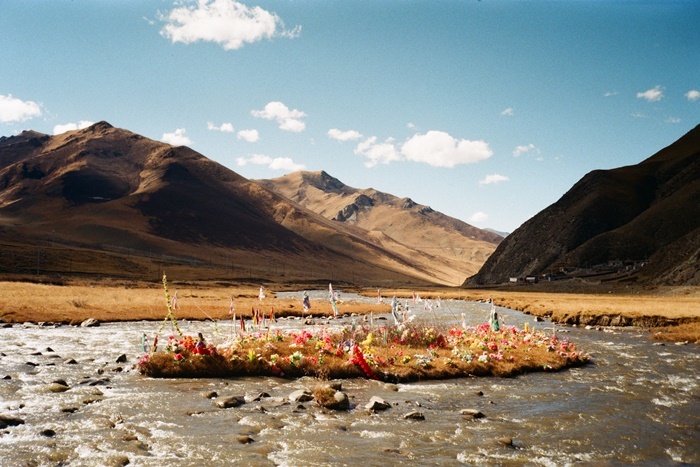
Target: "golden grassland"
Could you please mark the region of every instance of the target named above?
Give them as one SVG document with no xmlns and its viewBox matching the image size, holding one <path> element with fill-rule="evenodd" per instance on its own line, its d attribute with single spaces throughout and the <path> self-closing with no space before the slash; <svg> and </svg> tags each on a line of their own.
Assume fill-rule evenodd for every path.
<svg viewBox="0 0 700 467">
<path fill-rule="evenodd" d="M 418 290 L 394 289 L 381 289 L 382 297 L 411 298 L 413 291 L 425 298 L 476 300 L 493 299 L 495 304 L 562 323 L 597 326 L 604 325 L 633 325 L 648 328 L 658 340 L 700 342 L 700 287 L 641 289 L 618 288 L 596 293 L 577 293 L 525 286 L 497 289 L 477 289 L 435 288 Z M 64 286 L 24 282 L 0 281 L 0 319 L 6 322 L 48 322 L 77 323 L 89 318 L 106 321 L 159 320 L 164 316 L 164 298 L 162 284 L 120 280 L 103 280 L 99 281 L 73 281 Z M 178 319 L 229 319 L 230 300 L 233 296 L 236 314 L 250 316 L 252 308 L 258 307 L 267 314 L 273 308 L 277 316 L 302 316 L 303 310 L 299 299 L 277 299 L 273 292 L 285 290 L 299 290 L 307 286 L 297 286 L 290 284 L 266 284 L 266 298 L 262 306 L 258 299 L 259 284 L 208 282 L 172 282 L 170 284 L 170 294 L 177 292 L 180 307 Z M 388 313 L 390 309 L 388 304 L 340 303 L 340 313 Z M 330 304 L 313 302 L 312 314 L 317 316 L 331 314 Z M 377 289 L 356 289 L 358 293 L 376 297 Z"/>
<path fill-rule="evenodd" d="M 425 298 L 457 299 L 479 301 L 493 300 L 495 304 L 536 316 L 549 319 L 558 323 L 599 326 L 638 326 L 652 330 L 655 339 L 671 341 L 684 341 L 700 343 L 700 287 L 661 287 L 650 289 L 607 288 L 600 293 L 591 293 L 590 288 L 586 292 L 576 293 L 570 291 L 562 292 L 552 288 L 531 286 L 484 289 L 445 289 L 416 291 L 396 290 L 383 290 L 382 294 L 393 295 L 403 298 L 410 298 L 415 291 Z M 367 296 L 377 293 L 367 291 Z"/>
<path fill-rule="evenodd" d="M 108 322 L 163 319 L 165 303 L 163 285 L 159 283 L 141 283 L 116 280 L 87 283 L 75 283 L 63 286 L 20 282 L 0 282 L 0 319 L 6 322 L 50 322 L 72 324 L 79 323 L 89 318 Z M 305 313 L 299 299 L 279 299 L 274 297 L 275 288 L 265 288 L 266 297 L 263 302 L 258 301 L 259 285 L 234 284 L 225 286 L 215 283 L 187 283 L 169 282 L 169 290 L 172 297 L 176 292 L 180 306 L 177 312 L 178 319 L 202 320 L 209 319 L 230 319 L 229 311 L 232 297 L 234 301 L 235 313 L 239 316 L 251 316 L 253 308 L 258 308 L 267 315 L 274 309 L 275 316 L 319 316 L 332 314 L 332 309 L 329 303 L 318 304 L 312 303 L 311 313 Z M 390 312 L 390 305 L 384 304 L 339 303 L 341 313 L 376 314 Z"/>
</svg>

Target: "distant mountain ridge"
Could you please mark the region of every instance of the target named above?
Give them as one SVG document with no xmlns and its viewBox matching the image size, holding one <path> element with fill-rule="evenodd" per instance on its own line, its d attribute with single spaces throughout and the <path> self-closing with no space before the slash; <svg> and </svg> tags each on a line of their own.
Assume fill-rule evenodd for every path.
<svg viewBox="0 0 700 467">
<path fill-rule="evenodd" d="M 480 229 L 436 211 L 428 206 L 418 204 L 409 198 L 400 198 L 371 188 L 359 189 L 348 186 L 324 171 L 312 172 L 300 171 L 269 180 L 257 180 L 263 185 L 297 203 L 329 219 L 365 232 L 366 237 L 386 248 L 408 257 L 423 261 L 436 277 L 458 286 L 466 275 L 475 273 L 503 238 L 498 234 Z"/>
<path fill-rule="evenodd" d="M 591 269 L 592 265 L 613 264 L 623 266 L 630 272 L 638 272 L 632 277 L 640 283 L 679 285 L 700 285 L 700 125 L 696 127 L 679 140 L 638 164 L 609 170 L 596 170 L 586 175 L 556 202 L 526 222 L 506 238 L 476 274 L 465 281 L 466 286 L 507 282 L 512 277 L 539 276 L 545 274 L 557 275 L 564 271 Z"/>
<path fill-rule="evenodd" d="M 435 256 L 414 251 L 376 231 L 371 234 L 349 222 L 335 222 L 183 146 L 174 147 L 101 122 L 86 128 L 52 136 L 30 131 L 0 139 L 0 259 L 0 273 L 79 272 L 108 276 L 139 278 L 147 274 L 150 279 L 167 268 L 179 267 L 178 273 L 192 278 L 244 277 L 288 281 L 334 280 L 377 286 L 419 284 L 455 284 L 455 271 L 435 261 Z M 331 190 L 335 179 L 324 177 Z"/>
</svg>

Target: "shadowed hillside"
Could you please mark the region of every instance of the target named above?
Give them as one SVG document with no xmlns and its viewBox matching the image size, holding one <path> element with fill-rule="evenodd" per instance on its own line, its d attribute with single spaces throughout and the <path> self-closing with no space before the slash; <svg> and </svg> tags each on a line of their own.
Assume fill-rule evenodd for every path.
<svg viewBox="0 0 700 467">
<path fill-rule="evenodd" d="M 270 180 L 259 180 L 261 184 L 338 224 L 354 229 L 371 241 L 410 260 L 418 262 L 438 280 L 449 285 L 460 285 L 465 277 L 476 272 L 503 238 L 498 234 L 477 228 L 436 211 L 427 206 L 418 204 L 409 198 L 401 198 L 372 189 L 358 189 L 350 187 L 325 172 L 297 172 Z"/>
<path fill-rule="evenodd" d="M 0 272 L 9 273 L 49 273 L 84 273 L 133 277 L 158 277 L 158 269 L 185 265 L 194 269 L 189 278 L 232 277 L 264 278 L 270 280 L 330 280 L 379 284 L 392 283 L 431 283 L 433 277 L 418 263 L 413 263 L 354 232 L 303 208 L 186 147 L 174 147 L 101 122 L 86 129 L 50 136 L 30 131 L 0 139 L 0 244 Z"/>
<path fill-rule="evenodd" d="M 465 286 L 508 282 L 511 277 L 539 276 L 552 273 L 553 278 L 586 277 L 599 280 L 618 279 L 636 280 L 641 283 L 677 285 L 700 285 L 700 125 L 676 142 L 636 165 L 609 170 L 597 170 L 586 175 L 559 200 L 525 223 L 503 241 L 477 274 L 465 281 Z"/>
</svg>

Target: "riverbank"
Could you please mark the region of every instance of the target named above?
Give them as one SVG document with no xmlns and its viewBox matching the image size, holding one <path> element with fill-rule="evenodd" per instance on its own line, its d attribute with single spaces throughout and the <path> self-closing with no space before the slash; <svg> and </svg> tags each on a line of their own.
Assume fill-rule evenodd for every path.
<svg viewBox="0 0 700 467">
<path fill-rule="evenodd" d="M 493 300 L 495 305 L 505 307 L 560 324 L 597 327 L 638 327 L 647 330 L 654 339 L 675 342 L 686 342 L 700 344 L 700 287 L 671 287 L 637 288 L 622 286 L 607 286 L 603 289 L 599 287 L 573 284 L 543 284 L 530 286 L 500 287 L 476 289 L 404 290 L 383 290 L 386 295 L 396 295 L 404 299 L 412 299 L 414 294 L 429 299 L 456 299 L 476 301 Z M 377 291 L 365 291 L 366 295 L 370 296 Z"/>
<path fill-rule="evenodd" d="M 605 289 L 568 284 L 542 285 L 481 289 L 434 288 L 420 290 L 382 289 L 383 303 L 362 304 L 341 302 L 338 306 L 342 314 L 385 314 L 390 312 L 389 298 L 395 295 L 403 300 L 411 300 L 414 293 L 428 299 L 452 299 L 482 301 L 492 299 L 496 305 L 506 307 L 561 324 L 598 327 L 609 326 L 636 326 L 645 329 L 655 339 L 677 342 L 700 342 L 700 287 L 657 288 L 649 289 L 609 286 Z M 107 322 L 150 320 L 161 320 L 164 315 L 163 284 L 113 280 L 96 282 L 74 281 L 58 285 L 23 282 L 0 282 L 0 320 L 11 323 L 38 322 L 76 324 L 90 318 Z M 170 285 L 171 294 L 177 293 L 179 308 L 177 314 L 180 319 L 203 320 L 230 320 L 231 298 L 236 314 L 250 316 L 255 307 L 268 314 L 272 311 L 278 316 L 329 316 L 332 312 L 329 302 L 312 302 L 311 314 L 305 312 L 299 299 L 279 299 L 274 296 L 276 291 L 288 290 L 319 289 L 320 285 L 269 284 L 265 286 L 266 299 L 259 301 L 259 285 L 241 283 L 207 282 L 198 283 L 173 281 Z M 377 296 L 377 289 L 349 289 L 367 296 Z"/>
</svg>

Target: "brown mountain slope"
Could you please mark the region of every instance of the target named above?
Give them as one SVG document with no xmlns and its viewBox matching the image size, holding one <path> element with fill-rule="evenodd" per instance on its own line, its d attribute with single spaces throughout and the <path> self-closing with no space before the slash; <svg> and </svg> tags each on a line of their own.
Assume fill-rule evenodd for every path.
<svg viewBox="0 0 700 467">
<path fill-rule="evenodd" d="M 429 207 L 417 204 L 408 198 L 400 198 L 372 189 L 358 189 L 350 187 L 325 172 L 297 172 L 270 180 L 258 180 L 261 184 L 338 224 L 343 225 L 381 247 L 394 252 L 407 260 L 420 263 L 424 269 L 441 282 L 450 285 L 460 285 L 466 275 L 475 273 L 503 238 L 497 234 L 482 230 L 433 210 Z"/>
<path fill-rule="evenodd" d="M 348 231 L 338 229 L 336 224 L 293 203 L 286 199 L 185 147 L 173 147 L 100 122 L 86 129 L 50 136 L 29 132 L 0 140 L 0 241 L 5 244 L 2 272 L 13 272 L 13 260 L 36 247 L 36 256 L 41 257 L 40 248 L 49 247 L 52 255 L 75 255 L 75 250 L 113 251 L 117 248 L 130 251 L 127 259 L 121 258 L 103 274 L 138 277 L 144 265 L 131 257 L 157 254 L 188 260 L 191 264 L 206 267 L 246 270 L 257 277 L 273 278 L 282 275 L 288 280 L 311 279 L 360 280 L 375 284 L 394 283 L 429 283 L 432 277 L 417 264 L 413 264 Z M 68 272 L 66 260 L 58 258 L 55 272 Z"/>
<path fill-rule="evenodd" d="M 556 273 L 563 268 L 589 269 L 593 265 L 626 260 L 644 261 L 645 265 L 635 277 L 643 283 L 700 285 L 700 125 L 676 142 L 637 165 L 608 170 L 593 171 L 582 178 L 558 201 L 532 218 L 505 239 L 477 274 L 467 280 L 464 285 L 486 284 L 506 282 L 511 277 Z"/>
</svg>

